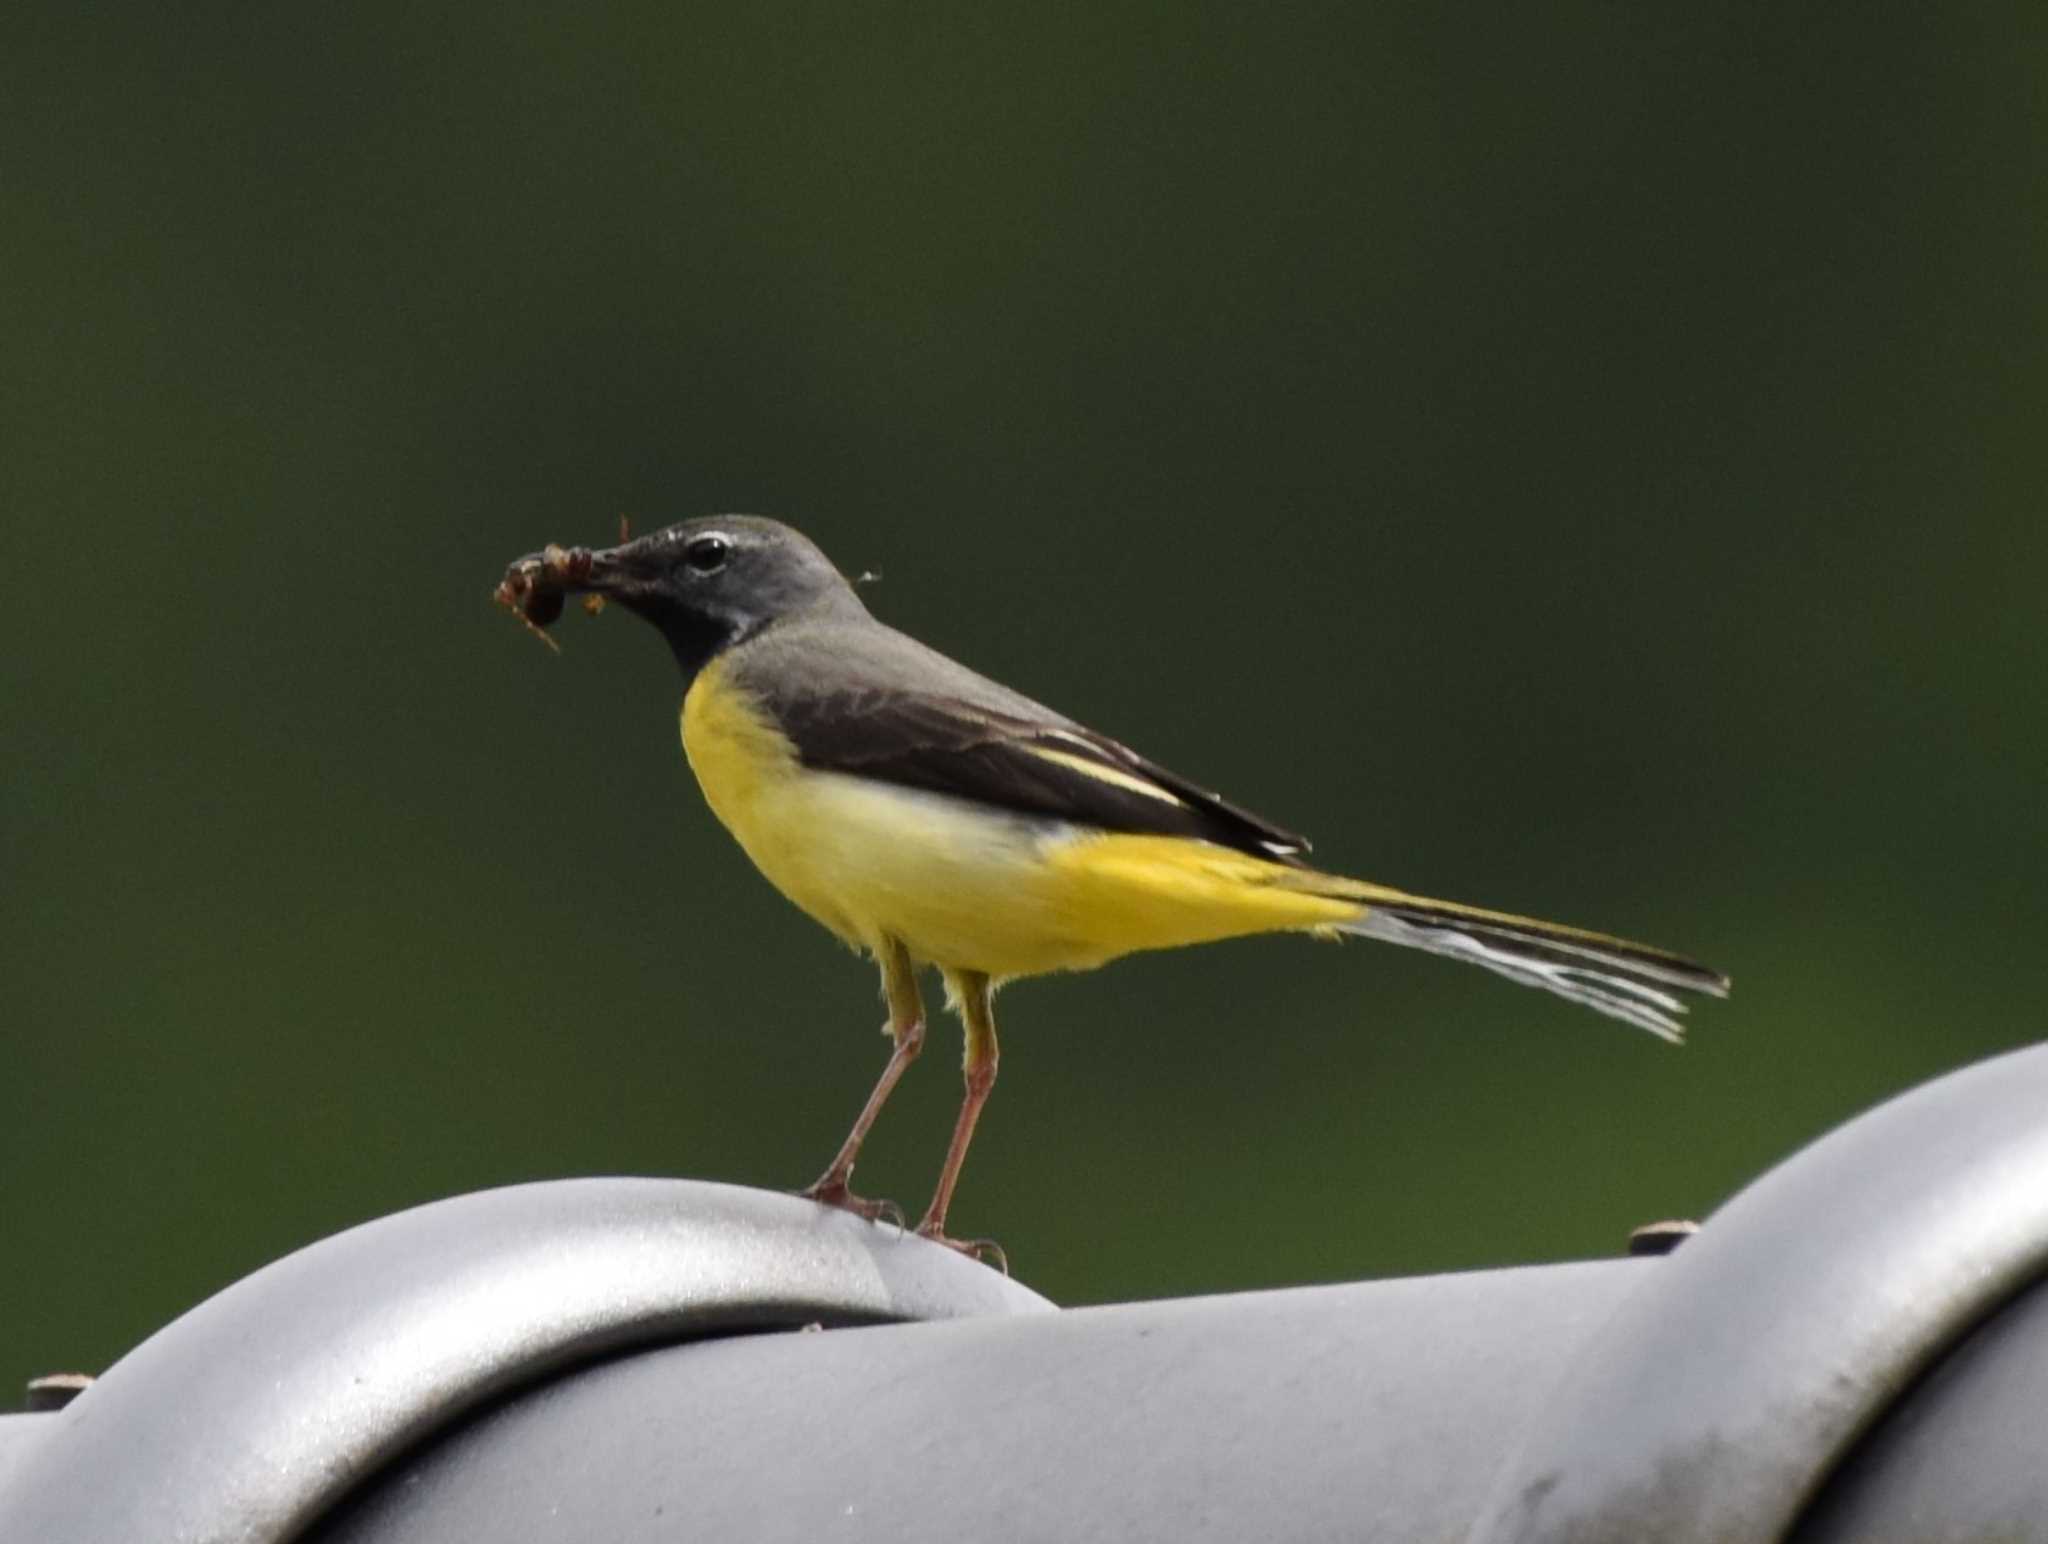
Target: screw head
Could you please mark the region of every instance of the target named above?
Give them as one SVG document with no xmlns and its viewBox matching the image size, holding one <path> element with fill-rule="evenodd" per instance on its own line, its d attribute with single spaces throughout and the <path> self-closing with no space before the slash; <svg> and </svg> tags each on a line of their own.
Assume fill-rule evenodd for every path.
<svg viewBox="0 0 2048 1544">
<path fill-rule="evenodd" d="M 1646 1224 L 1633 1230 L 1629 1237 L 1627 1253 L 1631 1256 L 1656 1256 L 1669 1254 L 1701 1229 L 1697 1221 L 1681 1219 L 1667 1219 Z"/>
<path fill-rule="evenodd" d="M 32 1379 L 25 1385 L 24 1410 L 33 1413 L 45 1413 L 61 1410 L 95 1381 L 93 1375 L 81 1373 L 54 1373 Z"/>
</svg>

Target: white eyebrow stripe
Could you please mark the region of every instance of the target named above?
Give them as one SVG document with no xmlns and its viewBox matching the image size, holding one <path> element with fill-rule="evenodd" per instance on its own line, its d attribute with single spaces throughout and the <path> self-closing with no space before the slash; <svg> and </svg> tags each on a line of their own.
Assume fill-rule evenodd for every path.
<svg viewBox="0 0 2048 1544">
<path fill-rule="evenodd" d="M 1035 744 L 1024 743 L 1020 748 L 1041 759 L 1064 766 L 1097 780 L 1181 808 L 1188 807 L 1184 801 L 1169 791 L 1142 777 L 1085 757 Z"/>
</svg>

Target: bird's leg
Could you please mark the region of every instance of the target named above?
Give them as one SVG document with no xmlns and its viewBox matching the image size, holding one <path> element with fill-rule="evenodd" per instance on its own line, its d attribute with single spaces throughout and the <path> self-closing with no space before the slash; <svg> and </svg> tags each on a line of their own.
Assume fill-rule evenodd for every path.
<svg viewBox="0 0 2048 1544">
<path fill-rule="evenodd" d="M 886 938 L 878 952 L 889 1015 L 887 1030 L 894 1042 L 890 1058 L 840 1150 L 821 1177 L 799 1193 L 803 1197 L 853 1212 L 870 1220 L 889 1215 L 902 1222 L 901 1210 L 893 1202 L 868 1200 L 854 1195 L 848 1186 L 861 1147 L 877 1115 L 902 1076 L 921 1051 L 925 1036 L 924 1009 L 914 967 L 906 948 L 894 938 Z"/>
<path fill-rule="evenodd" d="M 1000 1248 L 988 1240 L 955 1240 L 944 1233 L 946 1217 L 961 1168 L 983 1105 L 997 1077 L 999 1054 L 993 1011 L 993 983 L 985 972 L 948 970 L 945 975 L 949 992 L 961 1014 L 965 1031 L 964 1097 L 934 1196 L 916 1231 L 924 1237 L 977 1257 L 990 1252 L 1008 1273 Z"/>
</svg>

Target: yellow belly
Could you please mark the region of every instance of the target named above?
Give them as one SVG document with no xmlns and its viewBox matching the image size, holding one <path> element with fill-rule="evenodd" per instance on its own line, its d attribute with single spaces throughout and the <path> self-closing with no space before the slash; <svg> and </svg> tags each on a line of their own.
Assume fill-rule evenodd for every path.
<svg viewBox="0 0 2048 1544">
<path fill-rule="evenodd" d="M 726 677 L 716 661 L 693 682 L 680 718 L 684 751 L 712 809 L 767 878 L 796 905 L 850 944 L 873 951 L 885 935 L 900 940 L 918 960 L 1005 977 L 1089 968 L 1126 953 L 1283 929 L 1315 928 L 1358 916 L 1358 903 L 1273 885 L 1272 878 L 1297 872 L 1206 843 L 1168 837 L 1119 835 L 1042 819 L 1006 815 L 981 804 L 799 765 L 788 740 Z"/>
</svg>

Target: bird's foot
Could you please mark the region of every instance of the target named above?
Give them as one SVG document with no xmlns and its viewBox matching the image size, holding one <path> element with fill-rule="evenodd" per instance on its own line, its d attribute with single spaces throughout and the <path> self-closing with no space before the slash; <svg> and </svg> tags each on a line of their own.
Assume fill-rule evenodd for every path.
<svg viewBox="0 0 2048 1544">
<path fill-rule="evenodd" d="M 870 1199 L 853 1194 L 848 1185 L 849 1175 L 829 1173 L 796 1193 L 799 1197 L 849 1212 L 871 1222 L 887 1220 L 901 1230 L 907 1226 L 905 1215 L 898 1204 L 886 1199 Z"/>
<path fill-rule="evenodd" d="M 1006 1253 L 999 1244 L 990 1239 L 956 1239 L 945 1234 L 941 1226 L 928 1218 L 915 1229 L 919 1237 L 941 1245 L 998 1270 L 1006 1277 L 1010 1274 Z"/>
</svg>

